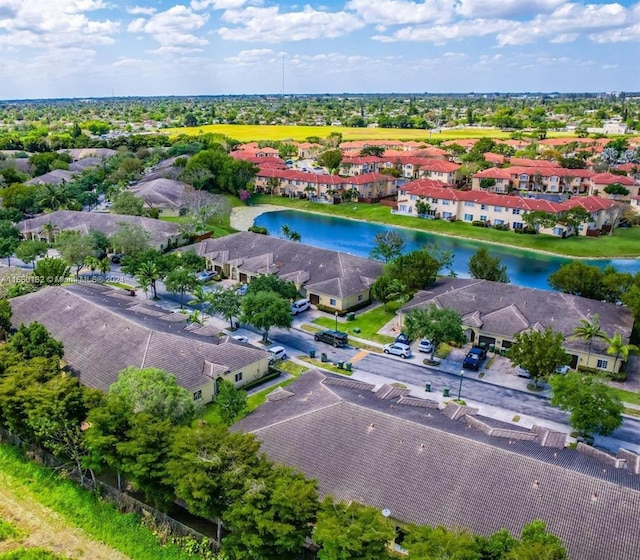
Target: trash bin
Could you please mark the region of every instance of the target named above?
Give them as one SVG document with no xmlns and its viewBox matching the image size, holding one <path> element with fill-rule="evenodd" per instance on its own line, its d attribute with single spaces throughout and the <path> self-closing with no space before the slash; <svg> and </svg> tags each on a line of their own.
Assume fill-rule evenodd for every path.
<svg viewBox="0 0 640 560">
<path fill-rule="evenodd" d="M 491 352 L 495 352 L 495 346 L 494 344 L 490 344 L 489 347 L 488 351 Z"/>
<path fill-rule="evenodd" d="M 357 334 L 361 332 L 360 328 L 356 327 L 354 327 L 353 332 Z"/>
<path fill-rule="evenodd" d="M 425 391 L 427 392 L 431 392 L 431 383 L 427 382 L 425 385 Z"/>
<path fill-rule="evenodd" d="M 347 321 L 351 321 L 355 320 L 355 314 L 354 312 L 350 312 L 349 314 L 348 312 L 346 319 Z"/>
<path fill-rule="evenodd" d="M 343 361 L 338 361 L 337 365 L 338 369 L 343 369 L 344 363 Z"/>
<path fill-rule="evenodd" d="M 448 387 L 444 387 L 443 390 L 443 396 L 445 397 L 449 397 L 450 395 L 450 388 Z"/>
<path fill-rule="evenodd" d="M 352 370 L 352 363 L 350 362 L 346 362 L 345 365 L 345 370 L 351 372 Z"/>
<path fill-rule="evenodd" d="M 316 350 L 314 349 L 310 349 L 309 352 L 309 357 L 313 359 L 315 356 Z"/>
<path fill-rule="evenodd" d="M 327 355 L 326 353 L 322 353 L 321 356 L 321 362 L 327 362 L 328 360 Z"/>
</svg>

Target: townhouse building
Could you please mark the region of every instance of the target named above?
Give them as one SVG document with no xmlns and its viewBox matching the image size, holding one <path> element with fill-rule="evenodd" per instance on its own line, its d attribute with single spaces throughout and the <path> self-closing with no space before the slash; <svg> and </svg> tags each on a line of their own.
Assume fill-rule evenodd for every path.
<svg viewBox="0 0 640 560">
<path fill-rule="evenodd" d="M 577 206 L 582 207 L 590 213 L 592 219 L 574 231 L 565 224 L 558 222 L 553 228 L 541 229 L 540 233 L 564 237 L 574 234 L 589 235 L 589 230 L 600 230 L 605 226 L 615 225 L 613 215 L 617 202 L 593 196 L 574 197 L 561 203 L 540 199 L 536 199 L 474 191 L 461 191 L 436 185 L 431 181 L 422 179 L 408 183 L 399 188 L 396 213 L 411 216 L 469 222 L 484 222 L 488 225 L 497 226 L 504 226 L 510 229 L 522 229 L 526 226 L 523 218 L 528 212 L 541 211 L 557 215 L 559 219 L 561 214 Z"/>
</svg>

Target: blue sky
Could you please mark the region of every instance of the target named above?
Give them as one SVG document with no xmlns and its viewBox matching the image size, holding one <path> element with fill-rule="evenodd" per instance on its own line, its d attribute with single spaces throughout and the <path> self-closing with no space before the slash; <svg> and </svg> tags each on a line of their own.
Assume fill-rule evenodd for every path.
<svg viewBox="0 0 640 560">
<path fill-rule="evenodd" d="M 625 1 L 568 2 L 564 0 L 316 0 L 304 3 L 264 0 L 187 0 L 180 2 L 161 0 L 115 1 L 103 0 L 0 0 L 0 99 L 27 98 L 156 95 L 196 95 L 280 93 L 284 84 L 285 93 L 465 92 L 518 91 L 640 91 L 640 2 Z"/>
</svg>

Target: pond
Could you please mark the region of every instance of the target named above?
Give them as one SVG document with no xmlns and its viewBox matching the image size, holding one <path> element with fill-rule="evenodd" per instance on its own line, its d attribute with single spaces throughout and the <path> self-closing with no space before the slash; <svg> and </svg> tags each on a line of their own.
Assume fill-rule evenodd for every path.
<svg viewBox="0 0 640 560">
<path fill-rule="evenodd" d="M 490 244 L 464 239 L 432 234 L 420 231 L 379 224 L 358 221 L 337 217 L 292 210 L 263 213 L 255 221 L 255 225 L 266 227 L 272 235 L 280 236 L 280 228 L 284 225 L 301 234 L 301 241 L 305 244 L 364 257 L 368 257 L 374 246 L 375 234 L 389 230 L 397 231 L 405 240 L 408 252 L 428 244 L 437 244 L 439 248 L 452 251 L 454 255 L 453 270 L 458 277 L 469 277 L 467 267 L 468 260 L 479 247 L 488 247 L 492 255 L 500 257 L 506 266 L 511 283 L 522 286 L 549 290 L 546 278 L 563 264 L 570 262 L 572 259 Z M 608 265 L 612 265 L 620 271 L 635 273 L 640 271 L 640 259 L 615 259 L 607 260 L 596 259 L 584 261 L 604 268 Z"/>
</svg>

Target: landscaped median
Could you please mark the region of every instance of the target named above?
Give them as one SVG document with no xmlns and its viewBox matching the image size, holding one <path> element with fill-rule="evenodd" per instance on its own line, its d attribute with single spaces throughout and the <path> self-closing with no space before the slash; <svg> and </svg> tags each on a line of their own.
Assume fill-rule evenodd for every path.
<svg viewBox="0 0 640 560">
<path fill-rule="evenodd" d="M 529 250 L 548 252 L 562 256 L 584 258 L 606 258 L 635 257 L 640 256 L 640 227 L 624 228 L 617 228 L 612 236 L 604 236 L 596 238 L 581 236 L 572 236 L 564 239 L 548 235 L 519 235 L 511 231 L 501 231 L 489 228 L 474 227 L 469 223 L 458 221 L 453 223 L 446 220 L 429 220 L 396 214 L 392 214 L 389 207 L 376 204 L 350 203 L 332 205 L 315 203 L 309 201 L 269 195 L 253 195 L 251 203 L 284 206 L 292 209 L 408 228 L 432 233 L 483 241 Z"/>
</svg>

